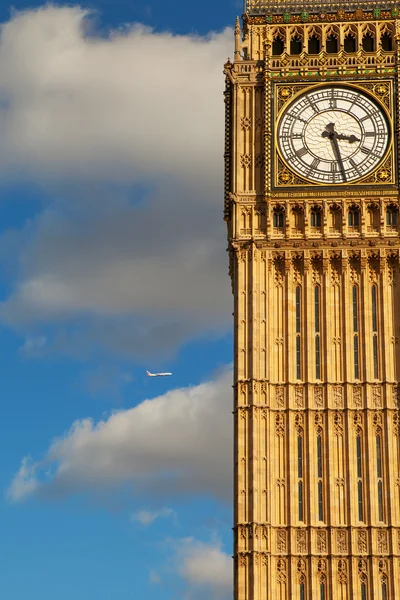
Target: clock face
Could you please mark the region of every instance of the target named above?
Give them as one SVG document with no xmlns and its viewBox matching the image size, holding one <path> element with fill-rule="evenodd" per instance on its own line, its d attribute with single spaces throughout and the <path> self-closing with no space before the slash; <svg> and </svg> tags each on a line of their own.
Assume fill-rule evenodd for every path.
<svg viewBox="0 0 400 600">
<path fill-rule="evenodd" d="M 332 86 L 319 88 L 308 92 L 294 100 L 284 113 L 278 125 L 278 143 L 281 154 L 292 170 L 301 176 L 316 183 L 331 185 L 348 183 L 361 179 L 377 167 L 386 154 L 390 138 L 388 121 L 383 110 L 371 98 L 355 89 L 344 87 Z"/>
</svg>

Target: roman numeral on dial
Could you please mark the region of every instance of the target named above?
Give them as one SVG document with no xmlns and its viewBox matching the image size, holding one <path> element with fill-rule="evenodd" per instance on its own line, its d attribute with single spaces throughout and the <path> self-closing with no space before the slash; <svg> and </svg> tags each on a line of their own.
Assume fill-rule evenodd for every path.
<svg viewBox="0 0 400 600">
<path fill-rule="evenodd" d="M 296 151 L 296 155 L 300 158 L 307 154 L 308 152 L 306 148 L 304 147 Z"/>
</svg>

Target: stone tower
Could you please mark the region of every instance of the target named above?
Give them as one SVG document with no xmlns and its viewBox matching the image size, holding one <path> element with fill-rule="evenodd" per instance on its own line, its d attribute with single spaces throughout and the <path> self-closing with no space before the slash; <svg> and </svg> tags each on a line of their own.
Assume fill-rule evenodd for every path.
<svg viewBox="0 0 400 600">
<path fill-rule="evenodd" d="M 400 323 L 398 143 L 400 116 L 399 104 L 400 12 L 395 2 L 331 2 L 247 0 L 243 23 L 236 22 L 234 61 L 225 65 L 226 84 L 225 217 L 228 227 L 230 265 L 235 307 L 235 600 L 400 600 L 400 455 L 399 432 Z"/>
</svg>

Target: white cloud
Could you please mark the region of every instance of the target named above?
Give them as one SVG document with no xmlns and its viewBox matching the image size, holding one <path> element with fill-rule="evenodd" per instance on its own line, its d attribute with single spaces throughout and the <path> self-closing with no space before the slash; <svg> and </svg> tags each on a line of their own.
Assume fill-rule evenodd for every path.
<svg viewBox="0 0 400 600">
<path fill-rule="evenodd" d="M 192 538 L 186 538 L 175 543 L 175 548 L 179 574 L 186 581 L 189 586 L 190 591 L 187 597 L 191 599 L 204 598 L 219 600 L 227 599 L 232 597 L 233 566 L 231 557 L 224 553 L 219 542 L 205 543 Z"/>
<path fill-rule="evenodd" d="M 18 14 L 2 27 L 0 43 L 0 176 L 40 182 L 54 201 L 27 229 L 11 294 L 1 306 L 0 317 L 4 322 L 30 330 L 37 324 L 53 322 L 56 331 L 49 335 L 48 351 L 67 348 L 72 352 L 86 344 L 134 354 L 159 349 L 170 351 L 185 338 L 210 330 L 227 328 L 230 298 L 222 215 L 223 193 L 223 84 L 222 66 L 232 47 L 232 30 L 205 37 L 154 32 L 138 24 L 103 39 L 88 31 L 88 13 L 77 7 L 48 7 Z M 71 335 L 68 324 L 79 322 Z"/>
<path fill-rule="evenodd" d="M 12 482 L 11 486 L 9 487 L 7 495 L 11 501 L 17 502 L 25 499 L 25 498 L 34 494 L 38 486 L 38 483 L 36 477 L 36 472 L 37 468 L 27 456 L 22 461 L 19 469 Z"/>
<path fill-rule="evenodd" d="M 100 499 L 106 492 L 130 486 L 136 499 L 156 494 L 160 503 L 174 496 L 205 494 L 222 499 L 231 498 L 231 409 L 232 403 L 231 372 L 224 372 L 212 381 L 197 386 L 174 390 L 152 400 L 146 400 L 134 408 L 112 414 L 108 419 L 95 423 L 90 418 L 75 422 L 67 435 L 54 441 L 40 464 L 30 465 L 24 460 L 19 471 L 9 489 L 9 496 L 12 501 L 21 501 L 34 494 L 50 497 L 78 494 L 98 494 Z"/>
<path fill-rule="evenodd" d="M 162 518 L 167 518 L 173 516 L 173 510 L 168 508 L 164 508 L 157 511 L 144 510 L 144 509 L 137 511 L 131 515 L 131 522 L 138 522 L 142 525 L 146 527 L 154 523 L 157 519 Z"/>
</svg>

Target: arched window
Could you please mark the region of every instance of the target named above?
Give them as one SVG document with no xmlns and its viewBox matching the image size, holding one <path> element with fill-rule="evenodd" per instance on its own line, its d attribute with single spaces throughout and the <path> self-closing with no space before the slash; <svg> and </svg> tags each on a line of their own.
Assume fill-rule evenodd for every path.
<svg viewBox="0 0 400 600">
<path fill-rule="evenodd" d="M 370 32 L 369 32 L 364 35 L 362 42 L 362 46 L 364 51 L 367 52 L 374 52 L 375 48 L 375 40 L 373 36 Z"/>
<path fill-rule="evenodd" d="M 297 55 L 301 54 L 303 47 L 302 39 L 299 35 L 295 35 L 292 39 L 290 45 L 290 54 L 293 55 Z"/>
<path fill-rule="evenodd" d="M 283 229 L 284 227 L 284 214 L 282 210 L 276 209 L 273 212 L 273 226 L 274 228 Z"/>
<path fill-rule="evenodd" d="M 395 227 L 397 226 L 398 218 L 398 214 L 397 207 L 393 206 L 388 206 L 386 212 L 386 225 L 391 227 Z"/>
<path fill-rule="evenodd" d="M 348 53 L 355 53 L 356 51 L 356 39 L 354 35 L 353 34 L 349 34 L 345 36 L 344 41 L 344 51 Z"/>
<path fill-rule="evenodd" d="M 315 208 L 311 210 L 311 211 L 310 217 L 311 227 L 316 227 L 320 228 L 322 225 L 322 214 L 320 209 L 316 208 Z"/>
<path fill-rule="evenodd" d="M 321 49 L 321 45 L 320 38 L 316 35 L 315 34 L 309 38 L 308 45 L 308 53 L 311 54 L 319 54 Z"/>
<path fill-rule="evenodd" d="M 284 42 L 281 36 L 277 36 L 273 41 L 272 48 L 272 54 L 275 56 L 279 56 L 283 54 L 284 50 Z"/>
<path fill-rule="evenodd" d="M 359 210 L 356 208 L 352 208 L 349 210 L 348 217 L 348 223 L 349 227 L 353 228 L 357 228 L 359 227 L 360 219 Z"/>
<path fill-rule="evenodd" d="M 381 45 L 383 50 L 389 52 L 393 51 L 393 40 L 391 35 L 389 32 L 385 32 L 381 37 Z"/>
<path fill-rule="evenodd" d="M 331 232 L 338 232 L 341 230 L 342 222 L 342 211 L 340 206 L 336 204 L 332 204 L 330 208 L 330 224 Z"/>
<path fill-rule="evenodd" d="M 326 52 L 332 54 L 336 54 L 338 51 L 338 39 L 334 34 L 330 34 L 332 35 L 329 35 L 326 41 Z"/>
<path fill-rule="evenodd" d="M 304 211 L 302 206 L 300 205 L 295 205 L 292 210 L 293 218 L 293 224 L 296 231 L 297 229 L 297 233 L 303 233 L 304 227 Z"/>
</svg>

